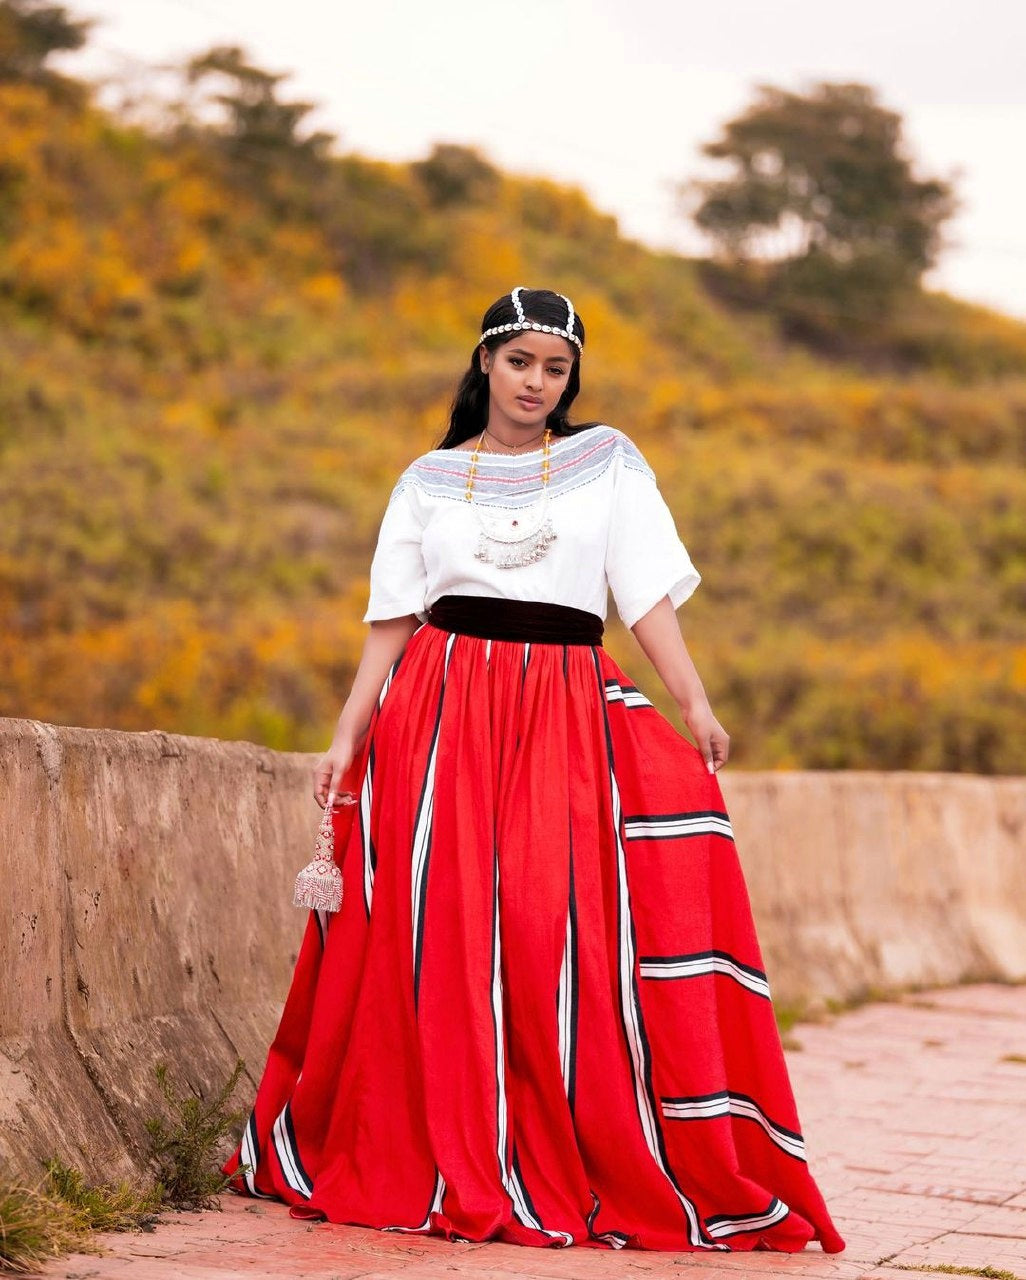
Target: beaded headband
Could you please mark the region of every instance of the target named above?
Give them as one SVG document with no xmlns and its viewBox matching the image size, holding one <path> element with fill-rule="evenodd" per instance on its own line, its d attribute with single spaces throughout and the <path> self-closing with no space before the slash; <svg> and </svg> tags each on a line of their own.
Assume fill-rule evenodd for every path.
<svg viewBox="0 0 1026 1280">
<path fill-rule="evenodd" d="M 575 343 L 580 351 L 583 352 L 583 345 L 579 337 L 573 332 L 574 310 L 572 303 L 565 295 L 559 295 L 567 305 L 568 315 L 565 328 L 528 321 L 518 295 L 527 287 L 518 285 L 511 292 L 510 296 L 517 315 L 517 322 L 496 326 L 483 332 L 479 339 L 479 344 L 487 338 L 496 334 L 520 330 L 534 330 L 561 336 Z"/>
</svg>

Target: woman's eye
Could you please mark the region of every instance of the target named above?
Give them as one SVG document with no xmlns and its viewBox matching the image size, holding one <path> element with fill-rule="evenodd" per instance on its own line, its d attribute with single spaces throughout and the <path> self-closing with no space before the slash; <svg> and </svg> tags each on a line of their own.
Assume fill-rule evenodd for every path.
<svg viewBox="0 0 1026 1280">
<path fill-rule="evenodd" d="M 510 356 L 509 363 L 515 366 L 526 364 L 526 361 L 520 357 Z M 556 376 L 563 375 L 567 372 L 561 367 L 552 367 L 548 369 L 549 373 Z"/>
</svg>

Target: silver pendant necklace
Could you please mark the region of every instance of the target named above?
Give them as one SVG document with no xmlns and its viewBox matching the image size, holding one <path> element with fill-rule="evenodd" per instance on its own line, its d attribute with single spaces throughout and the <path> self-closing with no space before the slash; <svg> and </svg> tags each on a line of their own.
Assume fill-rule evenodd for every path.
<svg viewBox="0 0 1026 1280">
<path fill-rule="evenodd" d="M 478 457 L 484 432 L 471 455 L 465 497 L 471 504 L 480 529 L 475 558 L 502 568 L 522 567 L 540 560 L 547 553 L 549 545 L 557 536 L 552 526 L 548 508 L 549 455 L 551 430 L 546 427 L 544 435 L 541 497 L 530 505 L 501 515 L 490 513 L 473 500 L 472 492 Z"/>
</svg>

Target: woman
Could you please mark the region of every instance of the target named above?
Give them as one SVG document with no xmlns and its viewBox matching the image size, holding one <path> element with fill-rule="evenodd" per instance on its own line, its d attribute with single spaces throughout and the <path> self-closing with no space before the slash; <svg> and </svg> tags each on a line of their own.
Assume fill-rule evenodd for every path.
<svg viewBox="0 0 1026 1280">
<path fill-rule="evenodd" d="M 415 459 L 399 477 L 386 508 L 370 572 L 369 637 L 331 746 L 314 771 L 314 796 L 330 810 L 345 890 L 338 915 L 312 910 L 281 1021 L 241 1145 L 224 1168 L 238 1191 L 286 1200 L 293 1215 L 464 1240 L 676 1250 L 798 1250 L 815 1238 L 831 1253 L 844 1247 L 809 1170 L 740 863 L 715 772 L 728 761 L 729 737 L 714 716 L 674 615 L 700 581 L 645 458 L 625 433 L 603 422 L 571 426 L 566 416 L 577 393 L 585 329 L 567 297 L 520 286 L 490 306 L 441 445 Z M 608 591 L 677 703 L 697 747 L 661 715 L 600 644 Z"/>
</svg>

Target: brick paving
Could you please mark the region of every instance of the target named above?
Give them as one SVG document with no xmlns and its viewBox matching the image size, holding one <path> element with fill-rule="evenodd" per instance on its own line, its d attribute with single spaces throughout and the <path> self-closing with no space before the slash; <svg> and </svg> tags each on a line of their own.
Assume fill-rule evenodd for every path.
<svg viewBox="0 0 1026 1280">
<path fill-rule="evenodd" d="M 1026 1279 L 1026 985 L 980 984 L 928 991 L 854 1009 L 822 1022 L 797 1024 L 789 1035 L 787 1056 L 812 1169 L 848 1248 L 833 1256 L 812 1245 L 801 1253 L 718 1254 L 528 1248 L 498 1243 L 464 1244 L 331 1224 L 309 1224 L 290 1219 L 284 1206 L 225 1195 L 221 1212 L 166 1215 L 154 1232 L 102 1237 L 111 1252 L 101 1257 L 78 1255 L 46 1268 L 51 1280 L 279 1280 L 386 1280 L 401 1273 L 410 1280 L 463 1275 L 478 1280 L 642 1276 L 657 1280 L 729 1280 L 729 1276 L 786 1275 L 891 1280 L 956 1269 L 992 1275 L 996 1269 Z"/>
</svg>

